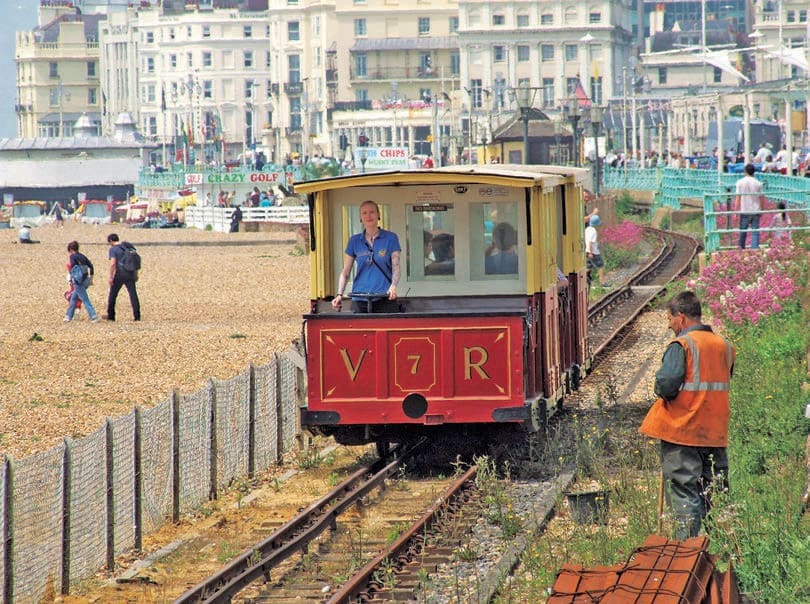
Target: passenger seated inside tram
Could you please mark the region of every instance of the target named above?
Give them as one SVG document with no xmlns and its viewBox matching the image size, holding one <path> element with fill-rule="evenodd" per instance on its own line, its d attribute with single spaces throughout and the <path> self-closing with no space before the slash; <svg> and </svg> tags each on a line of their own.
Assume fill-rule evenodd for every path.
<svg viewBox="0 0 810 604">
<path fill-rule="evenodd" d="M 518 257 L 516 249 L 517 239 L 517 234 L 515 229 L 510 223 L 502 222 L 496 225 L 492 232 L 492 243 L 485 249 L 485 274 L 518 274 Z"/>
<path fill-rule="evenodd" d="M 441 233 L 432 238 L 431 243 L 431 249 L 434 260 L 430 264 L 425 267 L 425 275 L 454 275 L 455 271 L 454 236 L 448 233 Z"/>
</svg>

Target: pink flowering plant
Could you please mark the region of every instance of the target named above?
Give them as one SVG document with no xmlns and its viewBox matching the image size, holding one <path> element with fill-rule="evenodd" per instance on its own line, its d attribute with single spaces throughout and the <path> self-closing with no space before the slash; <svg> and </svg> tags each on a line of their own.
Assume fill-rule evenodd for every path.
<svg viewBox="0 0 810 604">
<path fill-rule="evenodd" d="M 599 235 L 600 250 L 605 261 L 607 270 L 612 270 L 618 268 L 624 268 L 635 265 L 641 256 L 641 244 L 644 239 L 644 231 L 642 227 L 632 221 L 626 220 L 614 227 L 605 227 Z"/>
<path fill-rule="evenodd" d="M 798 293 L 806 279 L 807 252 L 799 246 L 777 245 L 770 248 L 757 250 L 734 250 L 713 254 L 712 261 L 698 278 L 687 283 L 687 287 L 695 289 L 710 311 L 715 325 L 727 327 L 749 325 L 756 325 L 764 318 L 780 312 L 787 307 L 798 306 Z"/>
</svg>

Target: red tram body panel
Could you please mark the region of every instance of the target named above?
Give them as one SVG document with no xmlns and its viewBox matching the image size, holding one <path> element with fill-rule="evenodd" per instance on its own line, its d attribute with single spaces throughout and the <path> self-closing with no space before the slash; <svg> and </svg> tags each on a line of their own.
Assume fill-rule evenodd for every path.
<svg viewBox="0 0 810 604">
<path fill-rule="evenodd" d="M 523 365 L 523 318 L 519 316 L 494 316 L 437 318 L 403 317 L 393 324 L 390 318 L 336 319 L 325 315 L 310 317 L 307 322 L 308 404 L 307 419 L 316 425 L 320 416 L 329 424 L 387 424 L 396 423 L 434 425 L 449 423 L 487 423 L 495 421 L 498 416 L 520 419 L 524 408 Z"/>
</svg>

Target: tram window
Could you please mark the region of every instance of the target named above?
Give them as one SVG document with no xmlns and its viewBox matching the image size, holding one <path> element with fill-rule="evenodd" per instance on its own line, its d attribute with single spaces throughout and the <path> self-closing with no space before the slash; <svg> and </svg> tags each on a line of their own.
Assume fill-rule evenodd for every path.
<svg viewBox="0 0 810 604">
<path fill-rule="evenodd" d="M 351 236 L 362 232 L 364 228 L 360 216 L 360 203 L 343 206 L 343 221 L 342 236 L 339 241 L 341 246 L 336 257 L 339 258 L 336 268 L 339 274 L 343 267 L 344 255 L 347 244 Z M 378 203 L 380 214 L 379 227 L 391 231 L 389 224 L 391 211 L 389 205 Z M 353 266 L 350 277 L 350 281 L 353 282 L 356 268 Z"/>
<path fill-rule="evenodd" d="M 516 202 L 503 202 L 501 203 L 492 203 L 472 204 L 470 210 L 470 264 L 473 279 L 481 279 L 516 278 L 519 273 L 519 261 L 518 211 Z"/>
<path fill-rule="evenodd" d="M 454 209 L 452 204 L 436 204 L 432 205 L 407 205 L 407 265 L 408 279 L 412 281 L 443 280 L 454 280 L 456 275 L 455 256 L 455 234 Z"/>
</svg>

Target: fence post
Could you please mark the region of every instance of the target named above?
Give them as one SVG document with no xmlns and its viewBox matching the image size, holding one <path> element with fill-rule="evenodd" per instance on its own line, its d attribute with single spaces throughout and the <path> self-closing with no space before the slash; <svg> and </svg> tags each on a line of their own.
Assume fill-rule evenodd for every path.
<svg viewBox="0 0 810 604">
<path fill-rule="evenodd" d="M 276 456 L 276 464 L 282 463 L 284 453 L 283 448 L 284 439 L 283 438 L 283 429 L 284 425 L 283 418 L 281 375 L 281 370 L 279 356 L 276 352 L 273 356 L 275 364 L 276 385 L 275 392 L 275 409 L 277 429 Z"/>
<path fill-rule="evenodd" d="M 5 479 L 2 488 L 2 495 L 4 503 L 4 516 L 2 519 L 2 531 L 4 564 L 3 591 L 2 589 L 3 601 L 9 603 L 13 601 L 13 556 L 12 556 L 14 537 L 13 528 L 13 478 L 14 466 L 11 459 L 6 455 L 4 460 L 5 468 Z"/>
<path fill-rule="evenodd" d="M 179 399 L 177 391 L 173 390 L 171 394 L 170 402 L 172 427 L 172 523 L 178 523 L 180 515 L 180 499 L 181 495 L 180 482 L 180 453 L 179 416 Z"/>
<path fill-rule="evenodd" d="M 212 377 L 209 381 L 210 429 L 210 483 L 209 500 L 217 500 L 217 411 L 216 389 L 214 381 Z"/>
<path fill-rule="evenodd" d="M 141 418 L 141 411 L 139 407 L 135 405 L 134 412 L 133 459 L 133 484 L 134 526 L 134 549 L 141 552 L 142 546 L 143 529 L 142 512 L 142 459 Z"/>
<path fill-rule="evenodd" d="M 70 467 L 71 439 L 67 436 L 64 440 L 64 445 L 62 462 L 63 480 L 62 509 L 62 567 L 61 586 L 60 593 L 64 595 L 69 594 L 70 564 L 70 508 L 71 492 Z"/>
<path fill-rule="evenodd" d="M 114 571 L 115 554 L 114 550 L 115 536 L 115 520 L 114 494 L 113 492 L 114 482 L 113 431 L 112 421 L 108 417 L 105 421 L 105 459 L 106 481 L 106 559 L 107 570 Z"/>
<path fill-rule="evenodd" d="M 248 369 L 249 377 L 248 410 L 248 420 L 249 424 L 248 429 L 248 477 L 252 479 L 255 475 L 255 467 L 256 417 L 255 419 L 256 409 L 255 376 L 255 365 L 251 362 Z"/>
</svg>

